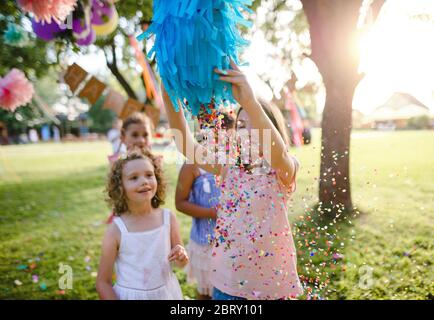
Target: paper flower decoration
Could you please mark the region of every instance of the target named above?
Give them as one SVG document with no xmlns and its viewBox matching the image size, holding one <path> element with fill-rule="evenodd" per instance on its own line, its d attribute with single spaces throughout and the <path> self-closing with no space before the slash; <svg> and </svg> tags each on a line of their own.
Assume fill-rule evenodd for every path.
<svg viewBox="0 0 434 320">
<path fill-rule="evenodd" d="M 83 46 L 87 46 L 91 44 L 96 41 L 96 36 L 94 31 L 91 27 L 90 23 L 90 19 L 82 18 L 84 19 L 74 19 L 73 22 L 73 33 L 74 37 L 76 40 L 77 45 Z"/>
<path fill-rule="evenodd" d="M 155 53 L 159 72 L 166 89 L 176 109 L 178 108 L 178 99 L 182 106 L 197 116 L 202 105 L 208 108 L 213 101 L 217 106 L 235 102 L 232 95 L 231 86 L 219 80 L 213 68 L 226 69 L 230 68 L 230 59 L 239 64 L 238 55 L 241 49 L 249 43 L 242 38 L 238 29 L 239 23 L 248 27 L 252 24 L 244 18 L 241 13 L 242 9 L 250 11 L 246 6 L 251 4 L 252 0 L 205 0 L 201 1 L 193 0 L 154 0 L 154 14 L 152 22 L 148 30 L 139 36 L 139 40 L 155 35 L 154 45 L 148 56 Z"/>
<path fill-rule="evenodd" d="M 76 44 L 80 46 L 88 46 L 95 42 L 96 38 L 96 36 L 95 31 L 91 28 L 89 28 L 89 33 L 88 31 L 87 36 L 79 38 L 76 39 Z"/>
<path fill-rule="evenodd" d="M 74 14 L 74 18 L 72 23 L 72 27 L 73 35 L 76 44 L 80 46 L 87 46 L 95 42 L 96 39 L 96 35 L 94 31 L 91 26 L 91 4 L 92 3 L 88 2 L 82 5 L 80 9 L 80 13 L 76 15 Z"/>
<path fill-rule="evenodd" d="M 96 0 L 92 0 L 92 20 L 91 18 L 92 28 L 94 29 L 97 36 L 104 36 L 108 35 L 113 32 L 117 28 L 119 21 L 119 17 L 116 9 L 114 5 L 107 1 Z"/>
<path fill-rule="evenodd" d="M 72 12 L 78 0 L 16 0 L 20 6 L 24 11 L 34 13 L 36 21 L 40 21 L 51 22 L 53 18 L 55 21 L 59 23 L 65 20 L 68 14 Z"/>
<path fill-rule="evenodd" d="M 60 25 L 57 22 L 53 21 L 51 23 L 37 22 L 38 21 L 32 19 L 32 27 L 35 34 L 41 39 L 45 41 L 50 41 L 54 39 L 57 36 L 65 30 L 60 29 Z"/>
<path fill-rule="evenodd" d="M 28 33 L 20 26 L 13 23 L 9 22 L 7 26 L 7 28 L 3 35 L 4 41 L 7 44 L 13 46 L 19 47 L 23 47 L 27 45 L 29 40 Z"/>
<path fill-rule="evenodd" d="M 19 70 L 14 68 L 3 78 L 0 78 L 0 107 L 4 109 L 12 112 L 18 107 L 29 103 L 34 93 L 34 89 L 32 84 L 28 81 L 23 72 Z"/>
</svg>

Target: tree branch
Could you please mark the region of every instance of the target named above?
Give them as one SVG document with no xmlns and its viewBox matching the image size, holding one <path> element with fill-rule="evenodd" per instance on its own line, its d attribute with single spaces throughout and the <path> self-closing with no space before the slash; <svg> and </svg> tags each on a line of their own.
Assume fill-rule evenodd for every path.
<svg viewBox="0 0 434 320">
<path fill-rule="evenodd" d="M 136 94 L 130 85 L 124 77 L 119 70 L 117 65 L 116 46 L 114 42 L 114 41 L 110 44 L 112 57 L 111 62 L 108 58 L 108 56 L 106 50 L 104 50 L 104 53 L 106 58 L 106 62 L 107 66 L 118 81 L 130 98 L 136 99 L 137 101 L 137 96 Z"/>
</svg>

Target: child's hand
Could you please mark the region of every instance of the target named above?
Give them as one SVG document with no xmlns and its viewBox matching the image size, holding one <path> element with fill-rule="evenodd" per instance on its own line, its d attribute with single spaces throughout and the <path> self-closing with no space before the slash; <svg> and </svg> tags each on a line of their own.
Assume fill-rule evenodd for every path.
<svg viewBox="0 0 434 320">
<path fill-rule="evenodd" d="M 173 248 L 172 249 L 168 257 L 168 258 L 170 262 L 175 261 L 180 263 L 178 264 L 185 265 L 188 261 L 189 259 L 186 251 L 184 247 L 178 244 Z"/>
<path fill-rule="evenodd" d="M 232 83 L 232 92 L 235 99 L 241 106 L 245 106 L 255 100 L 255 96 L 251 87 L 247 80 L 246 76 L 243 73 L 234 62 L 231 58 L 230 64 L 233 69 L 223 70 L 215 69 L 215 72 L 221 75 L 219 79 L 228 83 Z"/>
</svg>

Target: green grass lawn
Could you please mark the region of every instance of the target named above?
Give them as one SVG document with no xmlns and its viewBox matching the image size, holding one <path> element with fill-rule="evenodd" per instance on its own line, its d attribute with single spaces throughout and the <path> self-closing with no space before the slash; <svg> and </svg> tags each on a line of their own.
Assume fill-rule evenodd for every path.
<svg viewBox="0 0 434 320">
<path fill-rule="evenodd" d="M 312 208 L 317 202 L 317 180 L 319 172 L 319 132 L 315 131 L 313 144 L 292 150 L 303 164 L 298 177 L 298 186 L 291 203 L 290 218 L 293 224 L 298 252 L 299 271 L 313 298 L 344 299 L 432 299 L 434 295 L 433 267 L 434 169 L 434 132 L 422 131 L 389 132 L 357 131 L 353 134 L 351 150 L 351 176 L 353 188 L 353 200 L 361 213 L 350 216 L 341 223 L 320 223 Z M 110 210 L 105 204 L 103 191 L 107 169 L 106 155 L 110 152 L 110 144 L 103 142 L 46 144 L 0 147 L 0 299 L 96 299 L 95 282 L 101 239 Z M 74 276 L 73 289 L 59 292 L 59 263 L 72 266 Z M 173 196 L 177 178 L 177 165 L 165 165 L 166 176 L 170 185 L 166 206 L 174 211 Z M 194 298 L 194 287 L 185 283 L 185 274 L 180 270 L 176 270 L 186 298 Z M 178 213 L 184 241 L 188 240 L 191 219 Z"/>
</svg>

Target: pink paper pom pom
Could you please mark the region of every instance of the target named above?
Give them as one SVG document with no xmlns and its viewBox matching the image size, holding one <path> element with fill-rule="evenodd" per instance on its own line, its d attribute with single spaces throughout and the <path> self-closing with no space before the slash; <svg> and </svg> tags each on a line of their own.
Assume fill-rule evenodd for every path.
<svg viewBox="0 0 434 320">
<path fill-rule="evenodd" d="M 63 22 L 71 11 L 72 11 L 77 3 L 77 0 L 17 0 L 22 9 L 27 12 L 32 12 L 35 16 L 35 21 L 44 21 L 50 23 L 53 18 L 57 23 Z"/>
<path fill-rule="evenodd" d="M 19 70 L 14 68 L 3 78 L 0 78 L 0 108 L 13 112 L 16 108 L 20 106 L 25 105 L 29 103 L 34 93 L 34 89 L 32 84 L 28 80 L 25 76 L 23 72 Z"/>
</svg>

